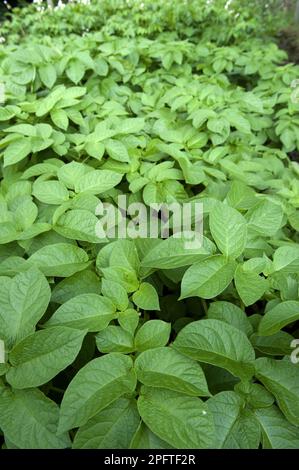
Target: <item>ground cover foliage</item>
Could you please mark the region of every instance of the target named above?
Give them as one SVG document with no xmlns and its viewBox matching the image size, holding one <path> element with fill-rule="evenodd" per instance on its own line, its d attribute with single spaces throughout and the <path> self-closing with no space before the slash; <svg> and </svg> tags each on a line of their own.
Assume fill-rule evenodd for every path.
<svg viewBox="0 0 299 470">
<path fill-rule="evenodd" d="M 74 4 L 52 11 L 41 11 L 32 6 L 15 12 L 1 27 L 0 78 L 5 88 L 5 100 L 0 108 L 0 336 L 6 347 L 6 362 L 0 365 L 0 426 L 3 436 L 3 448 L 265 448 L 299 448 L 299 367 L 296 353 L 299 313 L 298 283 L 299 165 L 289 157 L 299 151 L 299 94 L 296 89 L 299 70 L 271 38 L 281 18 L 263 11 L 261 2 L 226 2 L 184 1 L 144 2 L 98 1 L 86 6 Z M 99 240 L 95 235 L 96 209 L 99 201 L 116 203 L 118 195 L 127 195 L 129 202 L 165 203 L 203 202 L 204 214 L 204 242 L 202 247 L 187 251 L 182 239 Z"/>
</svg>

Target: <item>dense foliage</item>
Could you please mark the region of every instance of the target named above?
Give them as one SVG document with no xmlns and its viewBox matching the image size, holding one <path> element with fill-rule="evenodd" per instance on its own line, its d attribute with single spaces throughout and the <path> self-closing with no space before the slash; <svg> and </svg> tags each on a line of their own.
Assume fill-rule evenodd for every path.
<svg viewBox="0 0 299 470">
<path fill-rule="evenodd" d="M 50 11 L 31 7 L 16 11 L 0 32 L 5 40 L 0 47 L 0 80 L 5 86 L 5 99 L 0 109 L 0 336 L 6 347 L 6 362 L 0 365 L 0 427 L 6 448 L 290 448 L 299 448 L 299 368 L 295 349 L 299 335 L 299 243 L 299 164 L 293 160 L 299 149 L 299 94 L 293 84 L 299 77 L 299 67 L 287 62 L 287 55 L 271 40 L 278 18 L 253 9 L 253 2 L 233 1 L 226 9 L 224 1 L 209 1 L 129 2 L 104 0 Z M 187 250 L 183 238 L 98 240 L 95 231 L 98 201 L 115 203 L 119 194 L 127 195 L 130 202 L 203 202 L 204 214 L 204 246 Z"/>
</svg>

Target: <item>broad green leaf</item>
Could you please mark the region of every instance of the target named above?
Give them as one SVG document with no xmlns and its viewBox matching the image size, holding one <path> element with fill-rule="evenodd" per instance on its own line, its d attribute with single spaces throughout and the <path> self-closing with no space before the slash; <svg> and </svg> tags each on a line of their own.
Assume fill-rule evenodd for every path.
<svg viewBox="0 0 299 470">
<path fill-rule="evenodd" d="M 234 278 L 236 289 L 239 295 L 245 306 L 251 305 L 260 299 L 264 295 L 265 291 L 269 288 L 269 284 L 268 280 L 253 271 L 249 271 L 245 270 L 243 266 L 239 265 L 235 271 Z"/>
<path fill-rule="evenodd" d="M 262 408 L 271 406 L 274 402 L 274 398 L 272 394 L 265 389 L 262 385 L 254 383 L 248 382 L 239 382 L 234 388 L 235 392 L 236 392 L 245 400 L 246 400 L 249 405 L 254 408 Z"/>
<path fill-rule="evenodd" d="M 81 348 L 82 342 L 87 331 L 80 331 L 65 327 L 60 326 L 39 331 L 28 336 L 16 345 L 9 354 L 9 359 L 11 367 L 6 377 L 11 386 L 17 389 L 30 388 L 39 386 L 49 381 L 74 361 Z"/>
<path fill-rule="evenodd" d="M 133 334 L 134 334 L 139 322 L 140 313 L 139 313 L 135 310 L 130 308 L 124 311 L 119 312 L 118 317 L 118 322 L 123 329 Z"/>
<path fill-rule="evenodd" d="M 107 298 L 93 293 L 89 293 L 78 295 L 70 299 L 58 308 L 44 326 L 58 326 L 58 325 L 85 330 L 86 329 L 91 332 L 97 332 L 106 328 L 110 322 L 112 320 L 116 317 L 114 304 Z"/>
<path fill-rule="evenodd" d="M 137 332 L 135 338 L 135 346 L 138 351 L 144 351 L 148 349 L 165 346 L 169 340 L 171 329 L 171 324 L 165 322 L 161 320 L 149 320 L 141 326 L 141 327 Z"/>
<path fill-rule="evenodd" d="M 211 212 L 209 221 L 211 233 L 220 251 L 227 257 L 236 258 L 240 256 L 245 248 L 247 235 L 246 220 L 237 210 L 221 202 L 217 201 L 214 205 Z"/>
<path fill-rule="evenodd" d="M 276 406 L 271 406 L 273 407 L 255 410 L 255 415 L 261 427 L 263 439 L 263 449 L 298 449 L 299 445 L 299 439 L 298 428 L 287 421 L 283 415 Z"/>
<path fill-rule="evenodd" d="M 64 184 L 65 184 L 67 188 L 74 189 L 77 182 L 86 174 L 93 171 L 92 168 L 84 164 L 73 161 L 73 162 L 65 164 L 58 169 L 57 174 L 58 179 Z"/>
<path fill-rule="evenodd" d="M 156 435 L 141 421 L 141 422 L 130 444 L 130 449 L 169 449 L 173 447 L 161 439 Z"/>
<path fill-rule="evenodd" d="M 281 226 L 283 215 L 283 211 L 280 205 L 276 204 L 266 199 L 260 201 L 254 206 L 249 210 L 246 216 L 248 223 L 248 227 L 252 230 L 263 236 L 273 236 L 278 231 Z"/>
<path fill-rule="evenodd" d="M 299 269 L 299 248 L 297 244 L 293 246 L 282 246 L 278 248 L 275 252 L 273 256 L 273 271 L 281 271 L 284 273 L 298 273 Z"/>
<path fill-rule="evenodd" d="M 84 425 L 87 421 L 123 395 L 134 391 L 136 384 L 136 377 L 133 368 L 133 363 L 130 357 L 117 353 L 112 353 L 95 359 L 91 361 L 79 371 L 70 383 L 65 392 L 61 405 L 59 425 L 58 431 L 62 432 L 66 430 Z"/>
<path fill-rule="evenodd" d="M 252 376 L 254 371 L 254 362 L 255 356 L 253 348 L 245 334 L 236 328 L 221 321 L 212 319 L 206 319 L 192 322 L 185 326 L 178 334 L 172 346 L 179 352 L 199 361 L 208 363 L 226 369 L 232 374 L 241 378 L 247 378 Z"/>
<path fill-rule="evenodd" d="M 233 260 L 228 260 L 224 255 L 216 255 L 206 258 L 201 261 L 194 263 L 185 273 L 182 280 L 181 289 L 181 299 L 197 296 L 207 299 L 215 297 L 225 290 L 233 279 L 237 263 Z"/>
<path fill-rule="evenodd" d="M 240 181 L 232 181 L 229 192 L 226 197 L 228 204 L 236 209 L 241 210 L 247 210 L 257 203 L 255 192 L 254 190 Z"/>
<path fill-rule="evenodd" d="M 138 380 L 148 386 L 165 388 L 183 393 L 192 396 L 208 396 L 210 395 L 204 374 L 198 363 L 182 355 L 173 349 L 165 347 L 146 350 L 138 356 L 135 362 L 135 368 Z"/>
<path fill-rule="evenodd" d="M 66 112 L 62 109 L 53 109 L 50 114 L 52 120 L 55 125 L 60 128 L 64 130 L 67 130 L 69 124 L 69 120 Z"/>
<path fill-rule="evenodd" d="M 123 175 L 109 170 L 95 170 L 84 175 L 80 180 L 75 183 L 75 189 L 76 193 L 87 192 L 93 194 L 100 194 L 109 190 L 113 188 L 119 184 L 121 180 Z"/>
<path fill-rule="evenodd" d="M 0 337 L 7 342 L 8 347 L 12 346 L 18 341 L 30 334 L 34 332 L 37 322 L 41 319 L 47 308 L 50 300 L 51 292 L 49 285 L 45 277 L 39 270 L 33 268 L 25 272 L 18 274 L 12 279 L 5 277 L 0 278 Z"/>
<path fill-rule="evenodd" d="M 214 319 L 223 321 L 233 326 L 242 331 L 248 336 L 254 331 L 247 316 L 245 312 L 241 308 L 234 304 L 230 302 L 224 301 L 217 301 L 210 303 L 207 315 L 209 319 Z"/>
<path fill-rule="evenodd" d="M 71 60 L 66 70 L 66 73 L 68 77 L 73 83 L 78 84 L 81 80 L 83 77 L 85 73 L 85 64 L 84 64 L 77 59 L 71 59 Z"/>
<path fill-rule="evenodd" d="M 3 222 L 5 223 L 0 223 L 0 244 L 5 244 L 9 243 L 18 239 L 18 233 L 15 226 L 12 222 Z"/>
<path fill-rule="evenodd" d="M 85 270 L 77 273 L 63 280 L 56 284 L 52 292 L 51 300 L 59 304 L 63 304 L 74 297 L 81 294 L 101 294 L 100 281 L 97 275 L 93 271 Z"/>
<path fill-rule="evenodd" d="M 54 227 L 53 227 L 56 232 L 65 237 L 75 240 L 79 240 L 88 242 L 93 243 L 99 243 L 100 240 L 96 233 L 96 229 L 98 221 L 97 217 L 88 210 L 74 209 L 76 210 L 71 210 L 64 214 L 59 217 Z"/>
<path fill-rule="evenodd" d="M 51 89 L 55 83 L 57 79 L 57 74 L 55 66 L 53 64 L 47 63 L 48 64 L 43 64 L 39 66 L 38 70 L 40 78 L 43 83 L 47 88 Z"/>
<path fill-rule="evenodd" d="M 147 310 L 160 310 L 159 302 L 159 298 L 155 288 L 150 284 L 146 282 L 140 283 L 140 285 L 138 290 L 133 294 L 132 299 L 135 304 L 140 308 Z"/>
<path fill-rule="evenodd" d="M 172 236 L 162 241 L 146 254 L 142 261 L 142 266 L 147 267 L 163 269 L 171 269 L 191 265 L 196 261 L 207 257 L 215 252 L 215 247 L 211 241 L 205 237 L 203 239 L 203 243 L 202 247 L 194 249 L 186 248 L 186 238 L 176 238 Z"/>
<path fill-rule="evenodd" d="M 5 389 L 0 391 L 0 426 L 5 434 L 6 438 L 10 440 L 18 447 L 22 449 L 58 449 L 70 447 L 71 443 L 68 434 L 64 433 L 57 433 L 57 429 L 59 414 L 59 407 L 42 393 L 39 389 L 21 390 L 13 390 Z"/>
<path fill-rule="evenodd" d="M 36 181 L 33 185 L 33 196 L 40 201 L 47 204 L 52 204 L 56 205 L 61 204 L 69 199 L 69 193 L 67 189 L 64 184 L 58 181 Z"/>
<path fill-rule="evenodd" d="M 65 243 L 56 243 L 54 244 L 45 246 L 36 251 L 29 259 L 30 263 L 36 266 L 47 276 L 67 277 L 72 275 L 79 271 L 84 270 L 88 265 L 88 255 L 82 248 Z"/>
<path fill-rule="evenodd" d="M 31 143 L 29 138 L 20 138 L 14 142 L 9 145 L 6 149 L 4 153 L 4 166 L 7 167 L 7 166 L 15 164 L 22 160 L 30 154 L 31 150 Z"/>
<path fill-rule="evenodd" d="M 129 305 L 129 301 L 127 293 L 125 289 L 118 283 L 110 280 L 104 279 L 102 279 L 102 283 L 101 287 L 102 293 L 105 297 L 108 297 L 111 301 L 117 308 L 117 309 L 121 311 L 125 311 L 127 309 Z"/>
<path fill-rule="evenodd" d="M 260 322 L 258 330 L 258 334 L 264 336 L 268 336 L 272 335 L 276 333 L 287 325 L 296 321 L 299 320 L 299 301 L 291 301 L 287 301 L 279 303 L 271 309 L 266 311 Z"/>
<path fill-rule="evenodd" d="M 80 427 L 75 437 L 73 445 L 73 449 L 128 449 L 132 438 L 135 433 L 140 421 L 139 415 L 135 401 L 124 398 L 120 398 L 89 420 L 84 426 Z"/>
<path fill-rule="evenodd" d="M 297 426 L 299 425 L 299 397 L 298 393 L 299 385 L 299 368 L 289 360 L 278 360 L 266 358 L 260 358 L 256 360 L 256 370 L 255 375 L 263 384 L 275 397 L 278 404 L 281 410 L 289 421 L 293 424 Z"/>
<path fill-rule="evenodd" d="M 275 356 L 281 356 L 290 355 L 292 351 L 291 344 L 293 340 L 293 336 L 289 334 L 284 331 L 279 331 L 273 335 L 267 336 L 259 336 L 259 334 L 255 334 L 251 335 L 250 340 L 254 348 L 260 352 L 264 355 Z"/>
<path fill-rule="evenodd" d="M 126 147 L 121 141 L 114 139 L 109 139 L 106 144 L 106 150 L 109 156 L 114 159 L 121 162 L 130 162 L 130 158 Z"/>
<path fill-rule="evenodd" d="M 120 134 L 132 134 L 130 133 L 136 134 L 143 130 L 145 125 L 145 120 L 142 118 L 129 118 L 125 119 L 122 119 L 117 127 L 117 133 Z"/>
<path fill-rule="evenodd" d="M 95 337 L 98 350 L 103 353 L 117 352 L 124 353 L 129 353 L 134 351 L 134 339 L 133 334 L 125 330 L 120 326 L 111 325 L 99 332 Z"/>
<path fill-rule="evenodd" d="M 209 399 L 207 403 L 210 410 L 212 412 L 215 424 L 215 448 L 238 449 L 257 449 L 260 441 L 260 429 L 257 420 L 252 412 L 244 408 L 244 402 L 235 392 L 227 391 L 218 394 Z"/>
<path fill-rule="evenodd" d="M 160 439 L 164 440 L 177 449 L 212 448 L 214 441 L 214 429 L 213 416 L 206 404 L 196 397 L 190 397 L 174 391 L 143 386 L 138 400 L 138 409 L 142 419 L 152 432 L 157 435 Z"/>
</svg>

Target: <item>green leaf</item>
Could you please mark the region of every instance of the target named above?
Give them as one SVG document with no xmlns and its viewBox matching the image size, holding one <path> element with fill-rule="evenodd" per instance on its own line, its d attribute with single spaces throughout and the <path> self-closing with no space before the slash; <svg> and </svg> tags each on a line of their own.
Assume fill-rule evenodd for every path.
<svg viewBox="0 0 299 470">
<path fill-rule="evenodd" d="M 52 120 L 55 125 L 60 128 L 64 130 L 67 130 L 69 123 L 69 121 L 67 113 L 62 109 L 53 109 L 50 114 Z"/>
<path fill-rule="evenodd" d="M 263 355 L 278 356 L 290 355 L 292 351 L 291 344 L 293 337 L 289 334 L 283 331 L 281 331 L 269 336 L 260 336 L 256 334 L 251 335 L 250 340 L 254 348 L 261 352 Z"/>
<path fill-rule="evenodd" d="M 143 386 L 138 400 L 138 409 L 142 419 L 152 432 L 157 435 L 160 439 L 164 440 L 177 449 L 192 449 L 209 448 L 213 447 L 214 439 L 214 429 L 213 416 L 206 404 L 196 397 L 190 397 L 174 391 Z"/>
<path fill-rule="evenodd" d="M 114 159 L 121 162 L 130 162 L 130 158 L 126 147 L 121 141 L 114 139 L 109 139 L 106 144 L 106 150 L 109 156 Z"/>
<path fill-rule="evenodd" d="M 136 384 L 136 377 L 133 368 L 133 363 L 130 357 L 117 353 L 112 353 L 93 360 L 80 369 L 67 388 L 62 401 L 61 406 L 59 425 L 59 432 L 84 425 L 87 421 L 123 395 L 134 391 Z"/>
<path fill-rule="evenodd" d="M 299 320 L 299 301 L 293 301 L 291 300 L 289 301 L 282 302 L 276 305 L 271 309 L 266 312 L 262 318 L 258 330 L 258 334 L 263 336 L 267 336 L 272 335 L 276 333 L 287 325 L 296 321 Z"/>
<path fill-rule="evenodd" d="M 9 360 L 12 366 L 6 376 L 8 383 L 15 388 L 19 389 L 35 387 L 39 386 L 49 381 L 74 361 L 81 348 L 82 342 L 87 331 L 80 331 L 65 327 L 59 326 L 39 331 L 28 336 L 16 345 L 9 354 Z"/>
<path fill-rule="evenodd" d="M 245 270 L 242 265 L 239 265 L 235 271 L 234 278 L 236 289 L 239 295 L 245 306 L 251 305 L 260 299 L 264 294 L 269 287 L 269 283 L 268 280 L 254 272 Z"/>
<path fill-rule="evenodd" d="M 142 266 L 147 267 L 163 269 L 172 269 L 193 264 L 197 260 L 203 259 L 214 253 L 215 247 L 211 241 L 205 237 L 203 239 L 203 243 L 202 247 L 194 249 L 186 249 L 186 240 L 183 238 L 176 238 L 172 236 L 157 244 L 154 248 L 150 250 L 142 260 Z"/>
<path fill-rule="evenodd" d="M 108 297 L 117 308 L 118 310 L 123 311 L 127 309 L 129 305 L 129 301 L 127 293 L 123 286 L 118 283 L 110 280 L 104 279 L 102 279 L 102 284 L 101 288 L 102 290 L 102 294 L 106 297 Z"/>
<path fill-rule="evenodd" d="M 209 221 L 211 233 L 219 249 L 226 257 L 237 258 L 242 254 L 246 244 L 247 232 L 246 221 L 242 215 L 237 210 L 232 208 L 221 202 L 217 201 L 214 205 L 211 212 Z"/>
<path fill-rule="evenodd" d="M 10 106 L 6 107 L 5 108 L 1 106 L 0 111 L 0 121 L 7 121 L 11 119 L 11 118 L 15 116 L 15 112 Z"/>
<path fill-rule="evenodd" d="M 50 300 L 51 292 L 49 285 L 44 275 L 36 269 L 33 268 L 23 273 L 20 273 L 12 279 L 5 277 L 1 277 L 0 290 L 0 337 L 7 342 L 9 347 L 29 334 L 34 332 L 36 324 L 41 318 L 46 310 Z"/>
<path fill-rule="evenodd" d="M 73 449 L 128 449 L 130 445 L 131 440 L 137 429 L 140 421 L 139 415 L 135 401 L 124 398 L 120 398 L 89 420 L 84 426 L 80 427 L 75 437 L 73 445 Z"/>
<path fill-rule="evenodd" d="M 78 295 L 70 299 L 58 308 L 44 326 L 51 326 L 51 327 L 59 325 L 85 330 L 86 329 L 91 332 L 97 332 L 105 329 L 112 320 L 116 317 L 114 304 L 107 298 L 93 293 L 84 294 Z"/>
<path fill-rule="evenodd" d="M 40 391 L 36 389 L 28 390 L 13 390 L 5 389 L 0 391 L 0 426 L 6 437 L 18 447 L 22 449 L 59 449 L 69 447 L 71 444 L 68 434 L 64 433 L 57 433 L 57 429 L 59 413 L 59 409 L 57 405 L 49 399 Z"/>
<path fill-rule="evenodd" d="M 75 184 L 86 174 L 93 171 L 92 168 L 84 164 L 73 161 L 73 162 L 65 164 L 59 168 L 57 172 L 57 176 L 60 181 L 65 184 L 67 188 L 75 189 Z"/>
<path fill-rule="evenodd" d="M 138 380 L 148 386 L 165 388 L 183 393 L 192 396 L 208 396 L 210 395 L 204 374 L 200 366 L 195 361 L 182 355 L 173 349 L 165 347 L 150 349 L 140 354 L 135 361 L 135 368 Z"/>
<path fill-rule="evenodd" d="M 92 142 L 87 142 L 85 145 L 85 149 L 88 155 L 89 155 L 94 158 L 95 158 L 100 161 L 102 158 L 105 152 L 105 147 L 103 143 L 99 142 L 91 141 Z"/>
<path fill-rule="evenodd" d="M 52 276 L 65 277 L 73 275 L 75 273 L 84 269 L 88 266 L 88 256 L 84 250 L 76 246 L 65 243 L 56 243 L 51 245 L 46 245 L 38 250 L 29 258 L 29 262 L 35 265 L 47 276 Z"/>
<path fill-rule="evenodd" d="M 130 444 L 130 449 L 169 449 L 173 447 L 161 439 L 157 436 L 141 421 L 141 422 Z"/>
<path fill-rule="evenodd" d="M 99 351 L 103 353 L 117 352 L 124 353 L 129 353 L 134 351 L 134 339 L 133 334 L 125 330 L 120 326 L 110 325 L 102 331 L 96 335 L 96 344 Z"/>
<path fill-rule="evenodd" d="M 138 290 L 133 294 L 132 299 L 135 304 L 140 308 L 147 310 L 160 310 L 159 302 L 159 298 L 155 288 L 150 284 L 146 282 L 140 283 L 140 285 Z"/>
<path fill-rule="evenodd" d="M 149 320 L 141 326 L 141 327 L 137 332 L 135 338 L 135 346 L 138 351 L 144 351 L 148 349 L 165 346 L 169 340 L 171 329 L 171 325 L 161 320 Z"/>
<path fill-rule="evenodd" d="M 217 301 L 210 303 L 207 315 L 209 319 L 214 319 L 224 321 L 224 322 L 233 326 L 243 332 L 248 336 L 254 331 L 247 316 L 245 312 L 241 308 L 234 304 L 226 301 Z"/>
<path fill-rule="evenodd" d="M 68 77 L 73 83 L 78 84 L 82 79 L 85 73 L 85 68 L 86 70 L 85 64 L 84 64 L 80 61 L 77 59 L 71 59 L 66 70 L 66 73 Z"/>
<path fill-rule="evenodd" d="M 37 181 L 33 185 L 33 196 L 43 203 L 57 205 L 61 204 L 69 199 L 69 193 L 67 189 L 64 184 L 58 181 Z"/>
<path fill-rule="evenodd" d="M 199 361 L 208 363 L 226 369 L 232 374 L 241 378 L 247 378 L 252 376 L 254 371 L 254 363 L 255 355 L 252 346 L 244 333 L 232 326 L 218 320 L 208 319 L 188 323 L 178 334 L 172 346 L 179 352 Z"/>
<path fill-rule="evenodd" d="M 96 233 L 96 229 L 98 221 L 97 217 L 89 211 L 80 209 L 69 210 L 67 213 L 61 215 L 56 222 L 55 226 L 53 227 L 55 231 L 66 238 L 77 240 L 85 241 L 91 243 L 98 243 L 100 240 Z"/>
<path fill-rule="evenodd" d="M 219 255 L 213 255 L 215 256 L 208 257 L 203 260 L 193 264 L 185 273 L 182 280 L 181 289 L 181 299 L 196 296 L 208 299 L 215 297 L 225 290 L 233 279 L 235 271 L 237 265 L 235 261 L 227 259 L 225 256 Z"/>
<path fill-rule="evenodd" d="M 51 89 L 55 83 L 57 79 L 57 75 L 55 66 L 53 64 L 47 63 L 49 64 L 43 64 L 39 66 L 38 70 L 40 78 L 42 82 L 47 88 Z"/>
<path fill-rule="evenodd" d="M 209 399 L 207 403 L 210 410 L 212 412 L 215 424 L 215 448 L 238 449 L 257 449 L 260 441 L 260 429 L 257 420 L 252 412 L 244 408 L 244 402 L 235 392 L 227 391 L 218 394 Z"/>
<path fill-rule="evenodd" d="M 48 94 L 44 99 L 40 100 L 37 104 L 38 104 L 36 112 L 36 117 L 41 117 L 45 115 L 51 111 L 54 107 L 57 102 L 62 98 L 65 93 L 65 87 L 63 86 L 58 86 L 60 87 L 55 87 L 55 90 Z"/>
<path fill-rule="evenodd" d="M 298 449 L 299 445 L 299 441 L 298 428 L 287 421 L 276 406 L 271 406 L 273 407 L 255 410 L 255 415 L 261 427 L 263 438 L 263 449 Z"/>
<path fill-rule="evenodd" d="M 251 132 L 250 124 L 248 120 L 243 117 L 241 113 L 234 109 L 227 109 L 224 114 L 227 120 L 229 121 L 230 125 L 234 127 L 239 131 L 245 134 L 250 134 Z"/>
<path fill-rule="evenodd" d="M 76 182 L 75 187 L 76 193 L 87 192 L 93 194 L 100 194 L 109 190 L 113 188 L 119 184 L 121 180 L 123 175 L 109 170 L 95 170 L 84 175 L 80 180 Z"/>
<path fill-rule="evenodd" d="M 298 273 L 299 269 L 299 248 L 297 244 L 293 246 L 282 246 L 278 248 L 275 252 L 273 256 L 273 271 L 280 271 L 284 273 Z"/>
<path fill-rule="evenodd" d="M 21 138 L 11 143 L 6 149 L 4 153 L 4 167 L 15 164 L 27 157 L 30 154 L 31 150 L 31 144 L 30 139 L 26 138 Z"/>
<path fill-rule="evenodd" d="M 298 393 L 299 385 L 299 371 L 298 366 L 292 363 L 288 360 L 276 360 L 268 358 L 260 358 L 256 360 L 256 376 L 270 392 L 274 395 L 281 410 L 289 421 L 293 424 L 297 426 L 299 425 L 299 397 Z"/>
<path fill-rule="evenodd" d="M 136 310 L 132 309 L 127 309 L 127 310 L 119 312 L 118 317 L 118 322 L 123 329 L 133 334 L 134 334 L 139 322 L 139 319 L 140 315 Z"/>
<path fill-rule="evenodd" d="M 144 118 L 125 118 L 127 119 L 122 119 L 117 127 L 117 133 L 120 134 L 136 134 L 143 130 L 145 125 L 145 121 Z"/>
<path fill-rule="evenodd" d="M 283 217 L 283 211 L 280 205 L 274 203 L 265 199 L 260 201 L 252 208 L 248 212 L 246 216 L 248 223 L 248 228 L 263 236 L 273 236 L 278 231 L 281 226 Z"/>
<path fill-rule="evenodd" d="M 248 382 L 240 382 L 233 388 L 244 400 L 246 400 L 249 405 L 254 408 L 262 408 L 271 406 L 274 402 L 274 398 L 272 394 L 267 391 L 262 385 L 254 383 Z"/>
<path fill-rule="evenodd" d="M 73 275 L 63 280 L 56 284 L 52 292 L 51 300 L 56 303 L 61 304 L 69 300 L 78 295 L 83 294 L 100 294 L 101 291 L 100 286 L 100 282 L 98 277 L 93 271 L 85 270 Z"/>
</svg>

